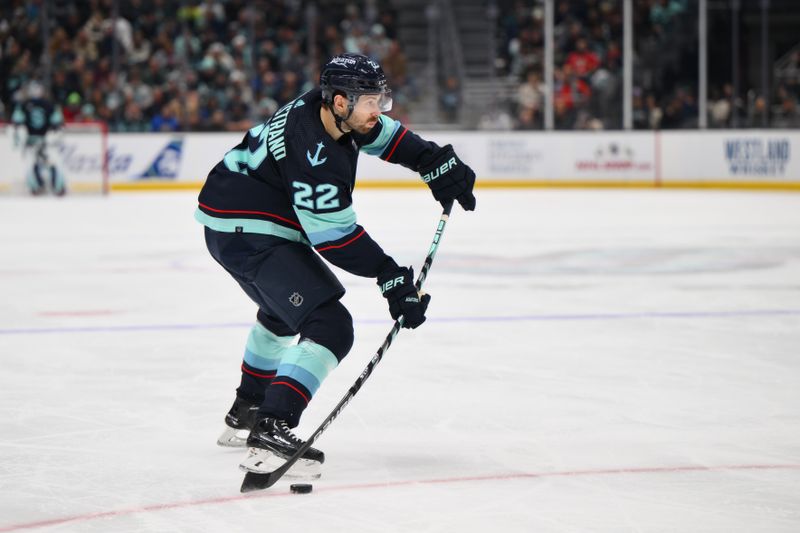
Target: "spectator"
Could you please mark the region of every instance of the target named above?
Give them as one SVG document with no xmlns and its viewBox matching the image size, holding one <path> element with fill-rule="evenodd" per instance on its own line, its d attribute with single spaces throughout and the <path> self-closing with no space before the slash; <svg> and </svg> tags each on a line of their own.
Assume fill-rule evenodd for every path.
<svg viewBox="0 0 800 533">
<path fill-rule="evenodd" d="M 661 128 L 661 123 L 663 116 L 663 112 L 661 108 L 657 103 L 654 95 L 651 94 L 646 97 L 646 104 L 648 119 L 648 124 L 650 128 L 655 130 Z"/>
<path fill-rule="evenodd" d="M 684 118 L 681 101 L 676 95 L 675 97 L 671 98 L 664 110 L 663 116 L 661 122 L 661 127 L 664 129 L 675 129 L 681 127 L 683 118 Z"/>
<path fill-rule="evenodd" d="M 768 123 L 769 115 L 769 111 L 766 100 L 763 96 L 759 95 L 754 99 L 753 104 L 748 110 L 747 125 L 748 127 L 753 128 L 765 127 Z"/>
<path fill-rule="evenodd" d="M 151 86 L 144 83 L 141 77 L 141 71 L 137 68 L 130 70 L 130 78 L 127 82 L 123 84 L 122 90 L 125 96 L 133 100 L 140 109 L 147 109 L 153 102 L 153 90 Z"/>
<path fill-rule="evenodd" d="M 103 20 L 101 24 L 101 28 L 104 38 L 114 39 L 122 46 L 122 53 L 129 54 L 133 48 L 133 29 L 131 23 L 125 18 L 117 15 L 116 19 L 109 17 Z"/>
<path fill-rule="evenodd" d="M 518 87 L 516 94 L 516 102 L 519 107 L 525 109 L 530 109 L 537 113 L 542 109 L 544 95 L 539 73 L 536 71 L 529 71 L 526 78 L 525 82 Z"/>
<path fill-rule="evenodd" d="M 378 61 L 381 62 L 388 56 L 391 45 L 391 40 L 386 37 L 386 33 L 384 27 L 380 24 L 374 24 L 370 29 L 369 39 L 367 40 L 366 52 L 369 56 Z"/>
<path fill-rule="evenodd" d="M 86 122 L 95 121 L 99 119 L 94 106 L 90 103 L 85 103 L 81 108 L 80 113 L 75 117 L 74 122 Z"/>
<path fill-rule="evenodd" d="M 78 33 L 74 47 L 74 50 L 78 60 L 79 58 L 83 64 L 92 64 L 98 60 L 99 56 L 99 51 L 96 42 L 90 38 L 89 31 L 84 27 Z"/>
<path fill-rule="evenodd" d="M 440 100 L 440 106 L 442 117 L 445 122 L 454 123 L 458 121 L 458 117 L 461 104 L 460 86 L 457 78 L 453 76 L 448 76 L 445 81 L 445 85 L 441 93 Z"/>
<path fill-rule="evenodd" d="M 800 98 L 800 51 L 795 51 L 791 54 L 789 62 L 780 74 L 781 86 L 796 98 Z"/>
<path fill-rule="evenodd" d="M 784 89 L 779 93 L 780 105 L 773 121 L 773 126 L 779 128 L 796 128 L 800 127 L 800 110 L 798 110 L 797 100 L 789 92 Z"/>
<path fill-rule="evenodd" d="M 481 117 L 478 124 L 478 129 L 486 131 L 506 131 L 514 129 L 514 120 L 506 110 L 496 107 L 492 107 L 485 112 Z"/>
<path fill-rule="evenodd" d="M 650 20 L 655 25 L 659 25 L 667 31 L 671 31 L 674 18 L 679 15 L 685 10 L 686 4 L 686 0 L 657 0 L 652 6 L 650 12 Z"/>
<path fill-rule="evenodd" d="M 710 120 L 710 126 L 713 128 L 723 128 L 729 126 L 732 112 L 732 85 L 726 84 L 723 89 L 723 97 L 716 88 L 712 90 L 709 106 Z"/>
<path fill-rule="evenodd" d="M 408 72 L 408 65 L 407 58 L 402 49 L 397 41 L 391 41 L 385 57 L 383 59 L 382 65 L 387 76 L 394 86 L 400 80 L 405 80 Z M 400 83 L 401 87 L 404 84 Z"/>
<path fill-rule="evenodd" d="M 562 97 L 556 97 L 554 103 L 554 123 L 555 129 L 562 130 L 567 130 L 575 128 L 577 115 L 574 109 L 567 104 L 566 100 Z"/>
<path fill-rule="evenodd" d="M 112 19 L 108 1 L 74 2 L 49 12 L 54 30 L 50 41 L 52 88 L 63 108 L 72 97 L 74 119 L 90 116 L 111 120 L 111 128 L 139 129 L 142 123 L 160 129 L 225 127 L 228 122 L 240 123 L 272 114 L 271 108 L 308 85 L 314 69 L 311 59 L 322 60 L 342 51 L 344 38 L 358 48 L 393 64 L 395 100 L 401 102 L 408 79 L 406 60 L 396 41 L 395 18 L 386 0 L 371 0 L 365 4 L 322 3 L 318 20 L 342 20 L 341 31 L 336 23 L 320 27 L 316 50 L 306 50 L 304 2 L 274 0 L 268 10 L 255 9 L 241 0 L 195 0 L 188 2 L 166 2 L 162 0 L 134 0 L 120 2 L 118 16 Z M 0 103 L 7 109 L 19 88 L 38 72 L 43 53 L 38 4 L 13 0 L 0 4 Z M 198 105 L 175 105 L 196 92 Z M 112 66 L 111 57 L 115 48 L 119 61 Z M 78 108 L 74 98 L 73 93 L 81 100 Z M 130 118 L 132 126 L 122 124 Z"/>
<path fill-rule="evenodd" d="M 75 122 L 81 111 L 81 96 L 76 92 L 71 92 L 65 100 L 66 105 L 62 108 L 62 112 L 65 122 Z"/>
<path fill-rule="evenodd" d="M 533 28 L 526 28 L 521 31 L 519 38 L 512 40 L 509 44 L 509 54 L 511 58 L 510 71 L 513 76 L 520 76 L 525 72 L 531 69 L 541 69 L 543 58 L 543 40 L 541 31 Z"/>
<path fill-rule="evenodd" d="M 132 65 L 138 65 L 146 62 L 151 54 L 151 45 L 150 41 L 146 39 L 142 30 L 137 28 L 133 35 L 132 47 L 128 55 L 128 62 Z"/>
<path fill-rule="evenodd" d="M 645 108 L 643 99 L 640 91 L 637 91 L 633 96 L 633 100 L 632 104 L 633 110 L 632 115 L 633 129 L 645 129 L 649 127 L 648 114 Z"/>
<path fill-rule="evenodd" d="M 177 101 L 173 100 L 161 107 L 160 111 L 154 115 L 151 121 L 151 131 L 180 131 L 180 123 L 178 118 L 179 112 L 179 106 Z"/>
<path fill-rule="evenodd" d="M 586 79 L 600 66 L 600 61 L 597 54 L 588 49 L 587 39 L 581 38 L 576 43 L 575 50 L 569 53 L 566 62 L 579 78 Z"/>
<path fill-rule="evenodd" d="M 191 32 L 188 26 L 185 26 L 175 40 L 174 50 L 177 61 L 187 66 L 194 65 L 201 53 L 201 44 L 200 39 Z"/>
<path fill-rule="evenodd" d="M 560 79 L 556 84 L 555 91 L 556 93 L 555 100 L 562 100 L 569 109 L 574 109 L 580 107 L 585 107 L 591 95 L 591 89 L 589 85 L 577 75 L 570 65 L 564 65 Z"/>
<path fill-rule="evenodd" d="M 150 130 L 150 126 L 144 119 L 144 115 L 141 108 L 138 103 L 130 99 L 125 105 L 122 119 L 121 127 L 124 131 L 133 132 L 142 132 Z"/>
<path fill-rule="evenodd" d="M 612 111 L 621 109 L 621 101 L 620 94 L 622 81 L 616 61 L 608 55 L 602 65 L 594 71 L 590 78 L 590 87 L 594 97 L 591 101 L 592 115 L 605 117 L 604 125 L 608 127 L 618 128 L 622 126 L 619 114 Z"/>
<path fill-rule="evenodd" d="M 534 108 L 528 107 L 523 107 L 518 111 L 516 129 L 521 130 L 534 130 L 541 129 L 541 125 Z"/>
</svg>

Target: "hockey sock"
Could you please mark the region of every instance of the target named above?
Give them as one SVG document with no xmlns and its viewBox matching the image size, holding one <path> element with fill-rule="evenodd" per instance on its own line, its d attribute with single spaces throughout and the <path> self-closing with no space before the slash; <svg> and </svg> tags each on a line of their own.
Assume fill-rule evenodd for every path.
<svg viewBox="0 0 800 533">
<path fill-rule="evenodd" d="M 62 172 L 54 164 L 49 167 L 51 178 L 51 184 L 53 193 L 59 196 L 63 196 L 66 192 L 66 186 L 65 179 Z"/>
<path fill-rule="evenodd" d="M 38 163 L 35 163 L 29 172 L 27 177 L 27 181 L 30 192 L 35 195 L 42 194 L 45 190 L 45 183 L 41 175 L 40 168 Z"/>
<path fill-rule="evenodd" d="M 285 420 L 290 427 L 296 427 L 304 410 L 324 379 L 338 364 L 338 359 L 329 349 L 308 339 L 302 339 L 300 343 L 286 349 L 270 385 L 267 389 L 264 401 L 259 411 L 259 418 L 269 416 Z"/>
<path fill-rule="evenodd" d="M 279 336 L 270 331 L 260 323 L 256 323 L 252 328 L 248 337 L 242 365 L 242 374 L 241 383 L 237 391 L 237 396 L 253 403 L 259 403 L 263 400 L 265 391 L 274 377 L 285 350 L 292 345 L 295 336 Z"/>
</svg>

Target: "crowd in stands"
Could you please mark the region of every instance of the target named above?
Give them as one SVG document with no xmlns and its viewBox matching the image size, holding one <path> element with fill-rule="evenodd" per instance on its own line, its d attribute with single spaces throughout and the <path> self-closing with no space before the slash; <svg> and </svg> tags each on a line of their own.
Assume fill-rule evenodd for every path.
<svg viewBox="0 0 800 533">
<path fill-rule="evenodd" d="M 597 129 L 621 127 L 622 23 L 621 2 L 610 0 L 588 0 L 582 1 L 556 0 L 554 22 L 554 124 L 557 129 Z M 529 0 L 517 0 L 510 4 L 505 4 L 499 22 L 501 49 L 499 55 L 501 73 L 521 81 L 509 109 L 516 129 L 542 129 L 544 124 L 544 8 L 542 3 Z"/>
<path fill-rule="evenodd" d="M 6 0 L 0 4 L 0 120 L 8 120 L 28 81 L 47 79 L 51 96 L 60 105 L 67 121 L 104 120 L 113 131 L 242 131 L 263 120 L 283 104 L 316 84 L 320 63 L 340 52 L 363 52 L 380 61 L 391 82 L 395 99 L 394 117 L 406 122 L 408 106 L 419 94 L 397 35 L 396 15 L 389 0 L 181 0 L 88 0 L 77 2 L 35 0 Z M 618 129 L 622 127 L 622 53 L 623 27 L 622 0 L 555 0 L 554 55 L 554 116 L 556 129 Z M 698 123 L 696 5 L 693 0 L 636 0 L 634 4 L 634 50 L 633 125 L 640 129 L 697 127 Z M 502 104 L 485 127 L 528 130 L 544 128 L 544 9 L 542 0 L 497 0 L 499 41 L 498 72 L 514 83 L 513 96 Z M 708 106 L 709 127 L 758 127 L 768 118 L 771 127 L 800 127 L 800 55 L 798 51 L 777 77 L 770 99 L 750 89 L 734 99 L 732 84 L 711 79 Z M 459 81 L 453 79 L 440 89 L 439 101 L 449 120 L 456 121 L 461 100 Z M 45 2 L 50 29 L 45 38 Z"/>
<path fill-rule="evenodd" d="M 622 43 L 623 37 L 622 0 L 556 0 L 554 18 L 554 126 L 558 129 L 618 129 L 622 127 Z M 633 126 L 638 129 L 694 128 L 698 126 L 696 2 L 685 0 L 643 0 L 633 2 L 634 37 Z M 534 0 L 509 0 L 501 3 L 503 15 L 499 18 L 500 48 L 499 52 L 500 74 L 508 76 L 520 83 L 515 96 L 508 106 L 509 122 L 515 129 L 542 129 L 544 120 L 544 11 L 542 2 Z M 708 104 L 708 127 L 760 127 L 768 115 L 770 127 L 800 127 L 800 114 L 797 103 L 800 98 L 800 51 L 785 72 L 769 100 L 752 89 L 735 99 L 732 83 L 711 83 Z"/>
<path fill-rule="evenodd" d="M 396 39 L 394 14 L 386 1 L 376 0 L 346 4 L 339 2 L 305 2 L 301 0 L 118 0 L 93 0 L 78 2 L 51 2 L 47 15 L 52 22 L 45 50 L 42 21 L 43 1 L 12 0 L 3 2 L 0 12 L 0 119 L 8 119 L 15 103 L 23 98 L 26 83 L 49 75 L 51 99 L 61 105 L 66 121 L 104 120 L 113 131 L 237 131 L 246 129 L 270 116 L 277 108 L 316 84 L 320 63 L 341 51 L 366 53 L 381 62 L 393 84 L 397 115 L 403 115 L 404 91 L 408 76 L 406 59 Z M 44 69 L 49 57 L 49 70 Z"/>
</svg>

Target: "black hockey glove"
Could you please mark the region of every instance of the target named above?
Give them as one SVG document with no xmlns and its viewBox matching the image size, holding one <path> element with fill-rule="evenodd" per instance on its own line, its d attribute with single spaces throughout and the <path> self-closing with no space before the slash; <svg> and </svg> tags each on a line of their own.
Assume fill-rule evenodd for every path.
<svg viewBox="0 0 800 533">
<path fill-rule="evenodd" d="M 400 267 L 383 273 L 378 276 L 378 285 L 383 295 L 388 301 L 390 314 L 395 321 L 402 315 L 404 319 L 403 328 L 416 328 L 426 320 L 425 313 L 431 298 L 430 295 L 425 294 L 420 297 L 414 285 L 413 268 Z"/>
<path fill-rule="evenodd" d="M 435 199 L 444 205 L 448 201 L 457 200 L 466 211 L 475 210 L 476 200 L 472 192 L 475 181 L 475 174 L 470 167 L 463 163 L 455 153 L 451 145 L 446 145 L 434 153 L 429 160 L 423 163 L 419 169 L 423 181 L 429 185 Z"/>
</svg>

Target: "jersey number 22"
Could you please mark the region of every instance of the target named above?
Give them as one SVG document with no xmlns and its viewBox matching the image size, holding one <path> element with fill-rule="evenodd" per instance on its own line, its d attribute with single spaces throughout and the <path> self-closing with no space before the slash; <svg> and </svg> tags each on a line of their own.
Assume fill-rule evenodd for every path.
<svg viewBox="0 0 800 533">
<path fill-rule="evenodd" d="M 340 207 L 339 199 L 337 197 L 338 190 L 334 185 L 328 184 L 319 184 L 314 188 L 309 184 L 303 182 L 295 181 L 291 183 L 295 190 L 294 197 L 294 206 L 315 210 L 332 209 Z"/>
</svg>

